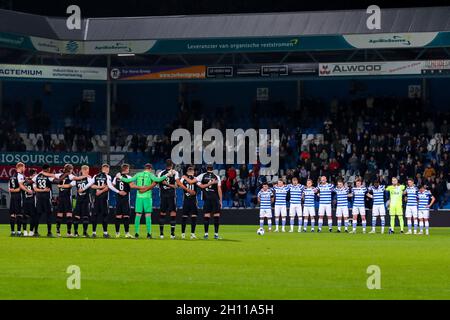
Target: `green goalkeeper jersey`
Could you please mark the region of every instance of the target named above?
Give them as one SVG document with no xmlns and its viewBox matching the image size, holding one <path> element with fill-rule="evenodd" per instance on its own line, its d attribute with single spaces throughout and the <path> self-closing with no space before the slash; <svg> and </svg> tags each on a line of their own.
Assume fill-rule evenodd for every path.
<svg viewBox="0 0 450 320">
<path fill-rule="evenodd" d="M 140 187 L 143 186 L 149 186 L 154 182 L 158 183 L 163 181 L 168 177 L 164 175 L 165 176 L 158 177 L 151 172 L 147 171 L 143 171 L 134 175 L 133 177 L 129 178 L 122 177 L 121 180 L 127 183 L 134 182 L 135 182 L 136 186 Z M 138 191 L 137 194 L 137 198 L 152 198 L 152 190 L 147 190 L 149 191 L 143 192 L 144 193 Z"/>
<path fill-rule="evenodd" d="M 400 185 L 396 186 L 391 185 L 386 188 L 386 191 L 388 191 L 390 195 L 390 206 L 393 207 L 402 207 L 402 203 L 403 191 L 405 190 L 405 186 L 404 185 Z"/>
</svg>

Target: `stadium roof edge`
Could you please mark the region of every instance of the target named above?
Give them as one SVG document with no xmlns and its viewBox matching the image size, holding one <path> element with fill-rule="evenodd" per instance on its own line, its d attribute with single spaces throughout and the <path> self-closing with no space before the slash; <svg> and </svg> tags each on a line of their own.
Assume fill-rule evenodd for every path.
<svg viewBox="0 0 450 320">
<path fill-rule="evenodd" d="M 334 13 L 353 11 L 366 11 L 363 9 L 338 9 L 336 10 L 319 10 L 297 11 L 264 12 L 244 13 L 217 13 L 201 14 L 169 15 L 147 16 L 134 16 L 112 17 L 89 17 L 84 19 L 111 19 L 120 18 L 131 19 L 138 18 L 136 19 L 155 18 L 175 18 L 194 17 L 229 16 L 235 16 L 264 15 L 271 15 L 275 14 L 279 15 L 292 14 L 319 13 L 323 13 L 336 12 Z M 395 8 L 391 8 L 381 9 L 386 11 L 391 10 L 421 9 L 446 9 L 450 8 L 450 6 L 430 6 L 428 7 L 417 7 L 401 8 L 399 7 Z M 53 16 L 46 16 L 52 18 L 65 18 L 60 16 L 59 17 Z"/>
<path fill-rule="evenodd" d="M 83 18 L 80 30 L 68 30 L 65 17 L 50 17 L 5 10 L 0 10 L 0 47 L 20 49 L 57 54 L 77 54 L 98 55 L 121 54 L 186 54 L 248 52 L 332 51 L 361 49 L 398 48 L 441 48 L 450 47 L 450 6 L 442 7 L 383 9 L 381 19 L 381 30 L 368 30 L 366 23 L 368 16 L 365 10 L 314 11 L 273 13 L 188 15 L 136 17 Z"/>
<path fill-rule="evenodd" d="M 0 25 L 0 32 L 8 32 L 18 34 L 42 37 L 58 40 L 83 40 L 85 24 L 89 19 L 89 28 L 85 40 L 130 40 L 169 39 L 222 38 L 237 38 L 241 37 L 319 35 L 387 33 L 396 33 L 444 31 L 450 31 L 450 7 L 441 7 L 382 9 L 382 30 L 367 30 L 366 23 L 366 10 L 307 11 L 301 12 L 250 13 L 160 16 L 91 18 L 83 18 L 82 29 L 77 31 L 68 30 L 65 25 L 65 17 L 50 17 L 0 9 L 0 20 L 7 22 Z M 166 24 L 171 24 L 169 29 Z"/>
</svg>

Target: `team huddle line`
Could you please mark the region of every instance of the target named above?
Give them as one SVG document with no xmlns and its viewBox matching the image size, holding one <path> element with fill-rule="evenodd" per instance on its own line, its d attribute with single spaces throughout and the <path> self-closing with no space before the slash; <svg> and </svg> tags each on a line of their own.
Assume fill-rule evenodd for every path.
<svg viewBox="0 0 450 320">
<path fill-rule="evenodd" d="M 129 164 L 123 164 L 119 173 L 113 179 L 109 174 L 110 166 L 103 163 L 100 173 L 90 177 L 88 165 L 82 166 L 79 176 L 73 174 L 74 167 L 70 164 L 65 165 L 62 173 L 52 174 L 49 165 L 44 165 L 41 172 L 31 169 L 25 177 L 26 165 L 20 161 L 16 166 L 16 174 L 9 180 L 10 204 L 10 223 L 12 236 L 39 236 L 39 221 L 44 215 L 47 220 L 47 236 L 52 238 L 52 184 L 56 184 L 59 192 L 56 208 L 56 236 L 61 236 L 61 225 L 65 216 L 68 237 L 79 237 L 79 226 L 82 225 L 82 237 L 97 237 L 97 224 L 103 224 L 103 237 L 109 238 L 108 228 L 109 210 L 109 190 L 115 192 L 117 199 L 115 211 L 115 221 L 116 237 L 120 237 L 120 228 L 123 223 L 126 238 L 139 238 L 141 218 L 145 216 L 147 238 L 152 239 L 152 189 L 159 184 L 161 199 L 159 218 L 160 238 L 164 238 L 164 230 L 165 220 L 170 219 L 171 238 L 175 240 L 176 218 L 176 188 L 183 188 L 183 200 L 181 234 L 181 238 L 185 240 L 187 223 L 189 216 L 191 221 L 191 239 L 197 238 L 195 233 L 198 213 L 197 193 L 202 192 L 204 203 L 203 209 L 204 239 L 208 239 L 210 220 L 213 219 L 215 239 L 220 239 L 219 232 L 222 197 L 220 179 L 213 171 L 213 166 L 208 164 L 206 173 L 194 176 L 194 167 L 189 166 L 183 176 L 173 169 L 174 165 L 170 159 L 166 161 L 166 168 L 157 175 L 153 173 L 152 164 L 145 164 L 144 170 L 131 177 Z M 132 188 L 137 190 L 135 206 L 135 235 L 131 235 L 129 230 L 130 220 L 130 193 Z M 76 201 L 74 209 L 72 202 L 72 188 L 76 188 Z M 88 234 L 89 225 L 92 225 L 92 234 Z M 91 193 L 95 193 L 92 198 Z"/>
<path fill-rule="evenodd" d="M 316 222 L 318 226 L 317 231 L 321 233 L 325 215 L 327 219 L 329 231 L 333 232 L 332 211 L 332 204 L 336 205 L 337 231 L 341 232 L 343 224 L 345 232 L 356 233 L 358 219 L 360 215 L 362 226 L 362 232 L 366 234 L 366 209 L 365 202 L 366 198 L 372 199 L 372 228 L 370 233 L 376 233 L 377 218 L 380 220 L 382 234 L 385 229 L 386 206 L 389 210 L 390 218 L 389 233 L 394 233 L 396 216 L 398 219 L 401 233 L 404 233 L 403 204 L 403 196 L 406 196 L 406 203 L 405 216 L 407 220 L 408 234 L 413 234 L 412 228 L 414 224 L 414 234 L 423 234 L 425 229 L 425 234 L 429 235 L 429 224 L 430 208 L 434 203 L 436 199 L 424 185 L 417 187 L 412 179 L 408 179 L 407 186 L 400 184 L 398 178 L 392 177 L 392 185 L 388 186 L 381 185 L 379 181 L 375 181 L 367 188 L 361 179 L 357 177 L 354 188 L 345 187 L 343 180 L 338 180 L 336 186 L 328 182 L 326 177 L 322 176 L 317 187 L 314 187 L 311 179 L 307 180 L 306 186 L 299 184 L 297 177 L 292 178 L 292 183 L 287 186 L 281 178 L 271 189 L 266 181 L 257 195 L 260 206 L 260 225 L 259 234 L 264 233 L 264 223 L 267 219 L 268 231 L 272 231 L 272 218 L 275 225 L 275 232 L 279 232 L 280 226 L 282 233 L 286 231 L 285 227 L 287 214 L 287 196 L 290 195 L 289 204 L 290 232 L 294 231 L 295 216 L 298 220 L 298 232 L 306 232 L 310 220 L 311 232 L 315 231 Z M 349 230 L 349 199 L 353 199 L 352 208 L 352 230 Z M 316 198 L 319 198 L 318 220 L 316 221 L 316 212 L 315 204 Z M 274 211 L 272 216 L 272 204 L 274 204 Z M 386 195 L 390 195 L 387 201 Z"/>
</svg>

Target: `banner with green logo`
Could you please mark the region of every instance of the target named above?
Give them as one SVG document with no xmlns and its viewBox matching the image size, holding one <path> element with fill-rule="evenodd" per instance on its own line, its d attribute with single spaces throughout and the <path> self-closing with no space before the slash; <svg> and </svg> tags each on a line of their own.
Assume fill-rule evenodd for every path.
<svg viewBox="0 0 450 320">
<path fill-rule="evenodd" d="M 280 37 L 248 37 L 191 39 L 156 39 L 134 40 L 104 40 L 94 41 L 50 39 L 32 36 L 24 36 L 5 33 L 0 33 L 0 47 L 7 47 L 60 54 L 87 54 L 91 55 L 114 54 L 156 54 L 189 53 L 197 54 L 206 53 L 229 53 L 234 52 L 317 51 L 355 49 L 398 48 L 415 48 L 450 47 L 450 32 L 424 32 L 422 33 L 393 33 L 338 35 L 303 35 Z"/>
</svg>

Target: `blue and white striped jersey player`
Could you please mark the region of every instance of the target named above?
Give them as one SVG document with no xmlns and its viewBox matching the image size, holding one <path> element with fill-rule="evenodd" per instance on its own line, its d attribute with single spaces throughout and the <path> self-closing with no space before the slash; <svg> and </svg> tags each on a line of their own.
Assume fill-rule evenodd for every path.
<svg viewBox="0 0 450 320">
<path fill-rule="evenodd" d="M 348 225 L 349 211 L 348 207 L 349 203 L 348 199 L 351 195 L 348 187 L 346 187 L 341 179 L 337 180 L 337 185 L 335 189 L 336 197 L 336 211 L 337 225 L 338 227 L 336 231 L 341 232 L 342 221 L 344 222 L 345 232 L 348 232 Z"/>
<path fill-rule="evenodd" d="M 436 200 L 430 191 L 426 189 L 425 185 L 421 185 L 418 194 L 418 215 L 420 230 L 419 234 L 423 234 L 423 229 L 425 225 L 425 229 L 426 235 L 429 235 L 429 222 L 430 208 L 432 207 Z"/>
<path fill-rule="evenodd" d="M 274 214 L 274 224 L 276 225 L 275 232 L 279 232 L 280 221 L 282 225 L 282 232 L 285 232 L 285 228 L 287 212 L 287 194 L 289 190 L 289 187 L 285 185 L 283 180 L 279 179 L 276 185 L 272 189 L 275 197 Z M 276 223 L 278 217 L 278 225 Z"/>
<path fill-rule="evenodd" d="M 289 209 L 290 223 L 290 232 L 294 232 L 294 226 L 295 218 L 297 215 L 298 221 L 298 232 L 302 232 L 302 216 L 303 218 L 302 209 L 302 201 L 304 186 L 300 184 L 297 177 L 292 177 L 292 184 L 288 185 L 289 189 L 290 197 L 290 205 Z"/>
<path fill-rule="evenodd" d="M 332 233 L 332 194 L 334 191 L 334 185 L 327 182 L 327 178 L 323 175 L 320 179 L 320 183 L 317 188 L 319 192 L 319 209 L 318 216 L 319 214 L 318 227 L 318 232 L 321 232 L 322 227 L 323 223 L 323 218 L 326 213 L 329 230 Z"/>
<path fill-rule="evenodd" d="M 380 217 L 381 229 L 381 233 L 384 233 L 385 225 L 385 217 L 386 213 L 385 200 L 385 186 L 380 184 L 379 180 L 375 180 L 372 186 L 369 187 L 367 196 L 372 199 L 373 204 L 372 207 L 372 228 L 370 233 L 376 233 L 376 229 L 377 217 Z"/>
<path fill-rule="evenodd" d="M 264 182 L 260 191 L 259 191 L 257 196 L 258 202 L 260 206 L 260 228 L 264 228 L 264 220 L 265 218 L 267 220 L 268 228 L 269 233 L 272 229 L 272 208 L 271 208 L 273 200 L 273 193 L 270 189 L 267 182 Z"/>
<path fill-rule="evenodd" d="M 365 198 L 368 191 L 366 187 L 363 186 L 361 178 L 357 178 L 355 181 L 355 186 L 352 190 L 353 201 L 352 212 L 352 217 L 353 227 L 351 233 L 356 233 L 358 215 L 360 214 L 363 228 L 363 233 L 367 232 L 366 231 L 366 217 Z"/>
<path fill-rule="evenodd" d="M 405 234 L 412 234 L 412 225 L 414 221 L 414 234 L 417 234 L 418 228 L 418 189 L 415 185 L 413 179 L 408 178 L 407 182 L 407 186 L 404 192 L 407 198 L 407 200 L 405 212 L 405 216 L 407 220 L 408 232 Z"/>
<path fill-rule="evenodd" d="M 311 232 L 314 232 L 315 228 L 316 217 L 315 206 L 315 201 L 316 193 L 319 191 L 313 185 L 313 181 L 310 179 L 308 179 L 306 185 L 303 192 L 304 198 L 303 217 L 304 223 L 303 221 L 304 226 L 303 231 L 305 232 L 307 231 L 308 221 L 308 217 L 310 217 L 311 223 Z"/>
</svg>

